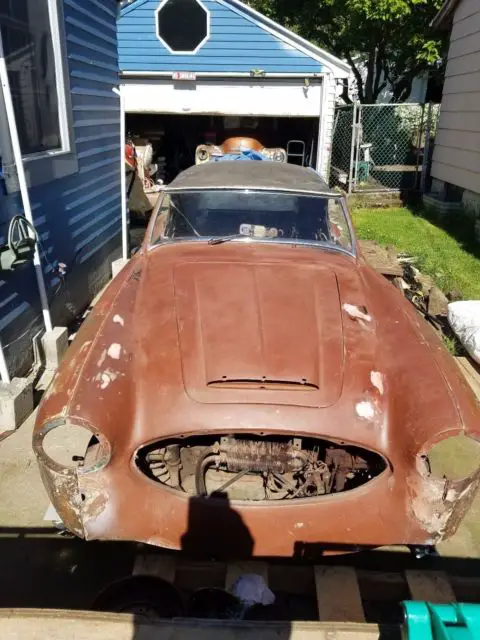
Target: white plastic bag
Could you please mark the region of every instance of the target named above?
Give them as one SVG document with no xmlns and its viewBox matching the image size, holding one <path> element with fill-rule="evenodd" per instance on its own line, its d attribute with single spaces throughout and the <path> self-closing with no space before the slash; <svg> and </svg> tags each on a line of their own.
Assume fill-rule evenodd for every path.
<svg viewBox="0 0 480 640">
<path fill-rule="evenodd" d="M 252 574 L 246 574 L 238 578 L 238 579 L 231 589 L 232 594 L 236 596 L 246 607 L 250 607 L 257 605 L 269 606 L 275 603 L 275 596 L 266 584 L 264 580 L 260 575 Z"/>
<path fill-rule="evenodd" d="M 457 336 L 472 358 L 480 364 L 480 300 L 475 301 L 465 301 L 450 303 L 448 309 L 448 318 L 451 326 Z"/>
</svg>

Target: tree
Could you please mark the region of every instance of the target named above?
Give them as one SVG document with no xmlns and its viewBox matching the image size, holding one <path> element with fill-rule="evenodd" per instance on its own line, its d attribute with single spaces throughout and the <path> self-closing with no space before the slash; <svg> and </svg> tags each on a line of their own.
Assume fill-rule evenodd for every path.
<svg viewBox="0 0 480 640">
<path fill-rule="evenodd" d="M 387 84 L 391 86 L 393 93 L 392 102 L 403 102 L 410 96 L 413 80 L 419 75 L 428 72 L 433 75 L 439 73 L 438 62 L 443 58 L 446 47 L 446 37 L 442 34 L 434 33 L 429 26 L 444 0 L 250 0 L 250 5 L 275 20 L 348 62 L 357 82 L 360 102 L 374 104 Z M 346 90 L 343 98 L 349 101 Z M 362 65 L 367 73 L 362 73 Z"/>
</svg>

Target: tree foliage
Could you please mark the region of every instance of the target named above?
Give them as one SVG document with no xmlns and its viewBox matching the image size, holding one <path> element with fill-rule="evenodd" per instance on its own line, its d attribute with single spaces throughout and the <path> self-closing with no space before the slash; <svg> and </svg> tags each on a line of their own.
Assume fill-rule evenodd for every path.
<svg viewBox="0 0 480 640">
<path fill-rule="evenodd" d="M 341 58 L 347 60 L 357 81 L 360 102 L 375 103 L 388 82 L 393 91 L 392 102 L 402 102 L 410 96 L 414 78 L 427 71 L 438 73 L 438 62 L 445 54 L 446 38 L 443 34 L 434 33 L 429 26 L 444 0 L 249 0 L 251 6 Z M 361 73 L 362 64 L 366 67 L 367 75 Z"/>
</svg>

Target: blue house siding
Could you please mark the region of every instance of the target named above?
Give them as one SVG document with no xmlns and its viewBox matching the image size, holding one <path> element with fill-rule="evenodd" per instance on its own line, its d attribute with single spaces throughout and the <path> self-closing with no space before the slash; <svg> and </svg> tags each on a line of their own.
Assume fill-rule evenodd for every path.
<svg viewBox="0 0 480 640">
<path fill-rule="evenodd" d="M 78 160 L 78 172 L 69 176 L 29 189 L 35 223 L 40 237 L 43 266 L 55 324 L 64 324 L 88 303 L 110 276 L 110 258 L 117 257 L 121 243 L 120 130 L 119 97 L 111 91 L 118 83 L 118 61 L 116 31 L 116 0 L 63 0 L 63 7 L 73 119 L 75 152 Z M 0 333 L 11 374 L 23 373 L 31 362 L 31 339 L 43 326 L 39 296 L 33 267 L 29 265 L 8 274 L 0 273 Z M 19 194 L 0 195 L 0 242 L 3 242 L 11 216 L 22 211 Z M 67 265 L 67 273 L 63 282 L 58 278 L 57 267 L 59 262 Z"/>
<path fill-rule="evenodd" d="M 171 53 L 157 37 L 155 12 L 160 5 L 160 0 L 137 0 L 134 4 L 124 8 L 118 24 L 119 61 L 121 72 L 152 71 L 184 71 L 229 73 L 234 72 L 248 73 L 253 69 L 261 69 L 269 73 L 318 73 L 322 71 L 321 63 L 264 29 L 247 15 L 231 7 L 216 0 L 203 0 L 203 4 L 210 12 L 211 27 L 210 38 L 195 55 L 176 55 Z"/>
</svg>

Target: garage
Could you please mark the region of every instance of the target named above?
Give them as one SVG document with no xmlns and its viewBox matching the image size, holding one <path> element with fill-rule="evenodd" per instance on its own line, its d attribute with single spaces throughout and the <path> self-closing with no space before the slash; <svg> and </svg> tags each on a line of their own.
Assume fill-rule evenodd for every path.
<svg viewBox="0 0 480 640">
<path fill-rule="evenodd" d="M 335 100 L 339 85 L 349 74 L 348 65 L 263 16 L 237 0 L 135 0 L 122 8 L 118 26 L 121 83 L 127 134 L 131 139 L 150 143 L 153 148 L 153 162 L 158 168 L 157 177 L 168 183 L 182 170 L 195 163 L 195 149 L 202 144 L 222 145 L 226 140 L 237 137 L 254 139 L 268 149 L 284 148 L 289 162 L 311 167 L 326 175 L 329 166 Z"/>
</svg>

